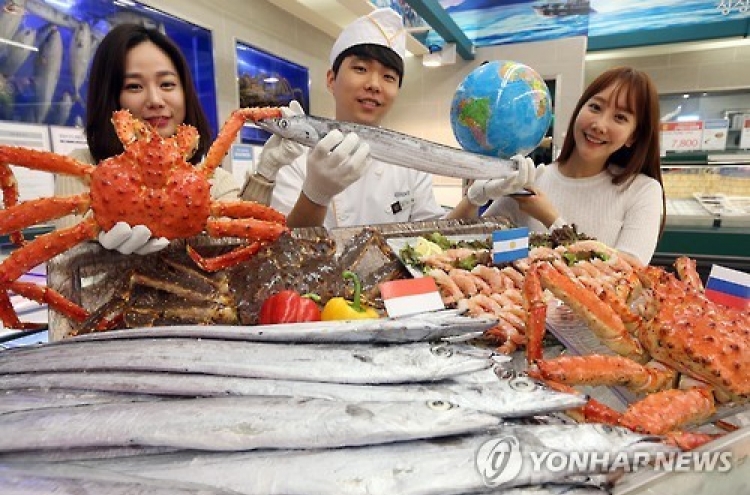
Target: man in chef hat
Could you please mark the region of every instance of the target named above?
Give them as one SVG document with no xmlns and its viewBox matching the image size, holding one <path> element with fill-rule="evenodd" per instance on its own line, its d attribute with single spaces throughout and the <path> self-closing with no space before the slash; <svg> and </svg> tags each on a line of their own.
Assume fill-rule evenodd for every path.
<svg viewBox="0 0 750 495">
<path fill-rule="evenodd" d="M 256 174 L 249 177 L 242 194 L 243 198 L 267 203 L 272 190 L 270 205 L 287 215 L 287 224 L 291 227 L 323 226 L 327 228 L 429 220 L 445 217 L 445 211 L 435 200 L 430 174 L 372 159 L 369 154 L 369 145 L 354 133 L 345 134 L 334 129 L 309 150 L 296 143 L 274 136 L 267 141 L 260 156 Z M 355 20 L 344 29 L 334 43 L 329 58 L 331 66 L 327 72 L 326 84 L 335 101 L 335 120 L 378 126 L 390 110 L 399 93 L 404 73 L 406 35 L 400 15 L 390 8 L 381 8 Z M 295 101 L 282 111 L 287 115 L 303 114 L 302 108 Z M 476 204 L 471 205 L 470 212 L 454 210 L 449 216 L 476 216 Z M 506 188 L 514 191 L 520 188 L 504 180 Z"/>
<path fill-rule="evenodd" d="M 368 144 L 355 133 L 344 134 L 336 130 L 331 132 L 309 150 L 300 145 L 274 136 L 268 140 L 260 156 L 256 174 L 247 181 L 243 198 L 263 201 L 263 197 L 257 193 L 261 180 L 274 189 L 271 205 L 287 215 L 287 222 L 290 227 L 319 226 L 334 227 L 432 219 L 445 214 L 434 199 L 431 175 L 375 160 L 370 157 Z M 335 99 L 335 120 L 378 126 L 389 111 L 398 96 L 403 78 L 406 36 L 401 17 L 392 9 L 382 8 L 356 19 L 343 30 L 333 45 L 329 59 L 331 64 L 326 77 L 326 86 Z M 286 114 L 302 114 L 302 108 L 293 101 Z"/>
</svg>

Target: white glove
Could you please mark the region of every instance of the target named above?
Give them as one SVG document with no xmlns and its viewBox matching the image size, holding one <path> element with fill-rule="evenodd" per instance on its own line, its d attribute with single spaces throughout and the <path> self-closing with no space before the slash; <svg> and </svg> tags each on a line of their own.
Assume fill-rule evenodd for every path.
<svg viewBox="0 0 750 495">
<path fill-rule="evenodd" d="M 540 164 L 535 167 L 533 182 L 537 181 L 543 174 L 545 172 L 547 165 L 543 164 Z"/>
<path fill-rule="evenodd" d="M 333 197 L 341 192 L 363 175 L 369 162 L 369 155 L 370 147 L 354 133 L 350 133 L 345 136 L 338 130 L 333 130 L 317 143 L 307 156 L 307 173 L 302 188 L 303 193 L 313 202 L 322 206 L 328 205 Z"/>
<path fill-rule="evenodd" d="M 163 237 L 159 238 L 151 238 L 151 231 L 144 225 L 137 225 L 131 228 L 131 226 L 125 222 L 118 222 L 113 228 L 106 232 L 100 232 L 98 239 L 100 244 L 107 249 L 114 250 L 127 255 L 134 253 L 142 255 L 149 254 L 160 250 L 164 248 L 169 244 L 169 240 Z"/>
<path fill-rule="evenodd" d="M 258 164 L 256 169 L 258 173 L 270 182 L 274 181 L 279 170 L 282 166 L 290 164 L 304 152 L 304 146 L 289 139 L 284 139 L 275 134 L 266 141 L 261 152 Z M 281 107 L 281 112 L 284 117 L 290 117 L 298 115 L 305 115 L 303 108 L 296 100 L 292 100 L 288 107 Z"/>
<path fill-rule="evenodd" d="M 535 168 L 533 160 L 519 155 L 514 155 L 511 159 L 518 167 L 518 171 L 512 175 L 502 179 L 480 180 L 475 181 L 469 188 L 467 193 L 467 197 L 471 203 L 477 206 L 483 205 L 490 200 L 494 200 L 512 193 L 523 189 L 528 186 L 532 185 L 535 179 Z"/>
</svg>

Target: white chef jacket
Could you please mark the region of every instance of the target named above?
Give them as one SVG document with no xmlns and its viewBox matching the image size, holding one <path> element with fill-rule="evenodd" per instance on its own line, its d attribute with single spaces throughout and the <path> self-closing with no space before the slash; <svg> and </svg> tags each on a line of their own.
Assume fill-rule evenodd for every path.
<svg viewBox="0 0 750 495">
<path fill-rule="evenodd" d="M 398 166 L 372 159 L 362 177 L 331 200 L 323 225 L 327 228 L 439 219 L 447 212 L 437 204 L 434 195 L 431 175 L 426 173 Z M 289 165 L 282 167 L 278 173 L 270 206 L 288 215 L 298 199 L 306 174 L 306 153 Z"/>
</svg>

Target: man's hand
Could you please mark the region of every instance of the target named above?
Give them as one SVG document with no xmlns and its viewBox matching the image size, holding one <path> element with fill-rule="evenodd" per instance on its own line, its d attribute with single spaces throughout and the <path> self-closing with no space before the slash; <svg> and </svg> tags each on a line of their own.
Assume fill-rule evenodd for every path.
<svg viewBox="0 0 750 495">
<path fill-rule="evenodd" d="M 333 197 L 355 182 L 365 173 L 366 167 L 369 162 L 369 145 L 363 141 L 354 133 L 350 133 L 345 136 L 338 130 L 333 130 L 317 143 L 307 156 L 307 174 L 302 187 L 303 192 L 312 202 L 322 206 L 327 206 Z"/>
<path fill-rule="evenodd" d="M 144 225 L 137 225 L 133 227 L 124 222 L 118 222 L 112 229 L 106 232 L 100 232 L 98 239 L 100 244 L 107 249 L 114 250 L 127 255 L 133 253 L 143 255 L 153 253 L 165 248 L 169 244 L 169 240 L 163 237 L 159 238 L 152 238 L 150 229 Z"/>
<path fill-rule="evenodd" d="M 264 177 L 268 181 L 273 182 L 280 168 L 290 164 L 304 152 L 304 146 L 288 139 L 284 139 L 277 135 L 273 135 L 267 140 L 262 149 L 257 167 L 257 173 Z M 304 111 L 301 106 L 296 100 L 292 100 L 288 107 L 281 107 L 281 112 L 284 117 L 290 117 L 298 115 L 305 115 Z"/>
<path fill-rule="evenodd" d="M 471 203 L 477 206 L 484 205 L 487 201 L 498 199 L 502 197 L 521 190 L 533 184 L 536 177 L 535 172 L 535 168 L 533 160 L 519 155 L 515 155 L 510 159 L 517 164 L 518 170 L 515 174 L 502 179 L 480 180 L 474 182 L 470 187 L 467 193 L 467 197 Z"/>
</svg>

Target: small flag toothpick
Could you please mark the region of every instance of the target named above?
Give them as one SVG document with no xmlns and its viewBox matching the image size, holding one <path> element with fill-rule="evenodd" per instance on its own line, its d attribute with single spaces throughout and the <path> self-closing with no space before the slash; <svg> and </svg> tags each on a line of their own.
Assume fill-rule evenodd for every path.
<svg viewBox="0 0 750 495">
<path fill-rule="evenodd" d="M 497 264 L 510 262 L 528 256 L 529 248 L 529 229 L 526 227 L 507 229 L 494 231 L 492 236 L 493 242 L 493 263 Z"/>
</svg>

